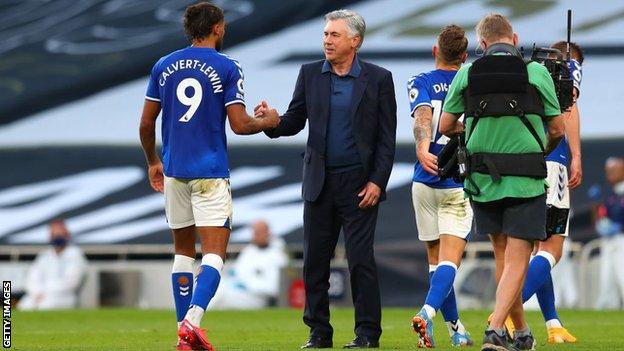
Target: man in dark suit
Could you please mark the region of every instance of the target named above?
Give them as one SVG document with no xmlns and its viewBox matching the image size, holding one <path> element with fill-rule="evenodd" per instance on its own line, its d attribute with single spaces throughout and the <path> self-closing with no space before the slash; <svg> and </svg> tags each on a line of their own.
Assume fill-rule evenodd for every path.
<svg viewBox="0 0 624 351">
<path fill-rule="evenodd" d="M 304 278 L 306 294 L 304 321 L 311 329 L 310 338 L 301 348 L 321 348 L 332 347 L 333 330 L 329 322 L 330 317 L 328 292 L 331 260 L 341 229 L 344 233 L 346 251 L 351 279 L 351 286 L 355 310 L 355 339 L 344 348 L 379 347 L 381 312 L 377 273 L 373 247 L 378 205 L 385 197 L 385 189 L 392 169 L 395 151 L 396 117 L 396 104 L 392 74 L 387 70 L 359 59 L 356 53 L 364 39 L 365 21 L 356 13 L 345 9 L 327 13 L 323 40 L 325 60 L 303 65 L 300 70 L 292 100 L 278 127 L 265 133 L 272 138 L 295 135 L 309 122 L 309 135 L 303 161 L 304 237 Z M 256 107 L 256 116 L 262 116 L 269 108 L 265 101 Z"/>
</svg>

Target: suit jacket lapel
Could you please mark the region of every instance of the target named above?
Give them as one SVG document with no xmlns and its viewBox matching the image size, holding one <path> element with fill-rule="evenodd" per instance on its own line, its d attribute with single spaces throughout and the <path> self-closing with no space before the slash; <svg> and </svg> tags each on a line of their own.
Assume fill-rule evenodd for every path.
<svg viewBox="0 0 624 351">
<path fill-rule="evenodd" d="M 353 90 L 352 100 L 350 108 L 350 115 L 351 121 L 354 126 L 356 122 L 355 117 L 357 110 L 365 91 L 368 80 L 368 71 L 366 68 L 366 64 L 359 60 L 359 62 L 361 69 L 359 77 L 355 79 Z"/>
<path fill-rule="evenodd" d="M 331 73 L 322 73 L 319 80 L 320 88 L 319 86 L 321 105 L 321 116 L 320 114 L 321 121 L 320 126 L 324 126 L 321 132 L 324 137 L 326 134 L 329 117 L 331 93 Z"/>
</svg>

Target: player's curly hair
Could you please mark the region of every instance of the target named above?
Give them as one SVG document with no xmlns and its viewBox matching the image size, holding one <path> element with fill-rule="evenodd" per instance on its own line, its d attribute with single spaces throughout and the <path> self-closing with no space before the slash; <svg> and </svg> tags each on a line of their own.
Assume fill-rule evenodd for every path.
<svg viewBox="0 0 624 351">
<path fill-rule="evenodd" d="M 462 65 L 464 55 L 466 52 L 468 44 L 468 39 L 466 38 L 464 29 L 456 25 L 452 24 L 444 27 L 438 37 L 438 50 L 440 57 L 445 63 L 453 65 Z"/>
<path fill-rule="evenodd" d="M 201 2 L 194 5 L 188 6 L 185 12 L 183 19 L 184 29 L 187 37 L 190 41 L 203 39 L 212 34 L 214 25 L 219 23 L 224 20 L 224 14 L 222 9 L 208 2 Z"/>
<path fill-rule="evenodd" d="M 570 46 L 570 51 L 571 57 L 575 59 L 582 65 L 584 60 L 584 54 L 582 48 L 576 43 L 571 41 Z M 565 58 L 565 54 L 567 50 L 567 42 L 565 41 L 561 41 L 554 43 L 551 47 L 559 50 L 564 56 Z"/>
</svg>

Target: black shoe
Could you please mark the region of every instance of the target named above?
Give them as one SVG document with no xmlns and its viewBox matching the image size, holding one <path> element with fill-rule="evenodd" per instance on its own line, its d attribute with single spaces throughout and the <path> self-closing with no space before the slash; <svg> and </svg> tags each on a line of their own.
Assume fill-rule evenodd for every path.
<svg viewBox="0 0 624 351">
<path fill-rule="evenodd" d="M 514 334 L 514 338 L 513 345 L 519 350 L 531 350 L 531 351 L 535 350 L 536 341 L 535 340 L 531 332 L 528 334 L 523 336 L 517 337 Z"/>
<path fill-rule="evenodd" d="M 327 338 L 311 336 L 307 342 L 299 348 L 302 348 L 300 349 L 317 348 L 332 348 L 333 346 L 332 340 Z"/>
<path fill-rule="evenodd" d="M 498 335 L 494 330 L 486 330 L 482 346 L 481 351 L 517 351 L 518 349 L 513 345 L 508 342 L 507 338 L 507 334 L 505 331 L 502 335 Z"/>
<path fill-rule="evenodd" d="M 366 336 L 356 336 L 354 340 L 349 343 L 344 345 L 343 348 L 349 349 L 362 348 L 379 348 L 379 343 L 378 339 L 374 339 Z"/>
</svg>

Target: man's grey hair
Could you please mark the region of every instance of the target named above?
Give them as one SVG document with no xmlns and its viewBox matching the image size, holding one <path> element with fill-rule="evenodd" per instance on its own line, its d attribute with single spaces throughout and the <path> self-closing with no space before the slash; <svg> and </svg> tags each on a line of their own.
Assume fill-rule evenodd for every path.
<svg viewBox="0 0 624 351">
<path fill-rule="evenodd" d="M 343 9 L 330 12 L 325 15 L 325 21 L 333 21 L 341 19 L 345 20 L 348 26 L 349 33 L 352 37 L 359 36 L 361 40 L 357 48 L 358 49 L 360 48 L 363 42 L 365 34 L 366 29 L 366 25 L 365 21 L 363 17 L 354 11 Z"/>
</svg>

